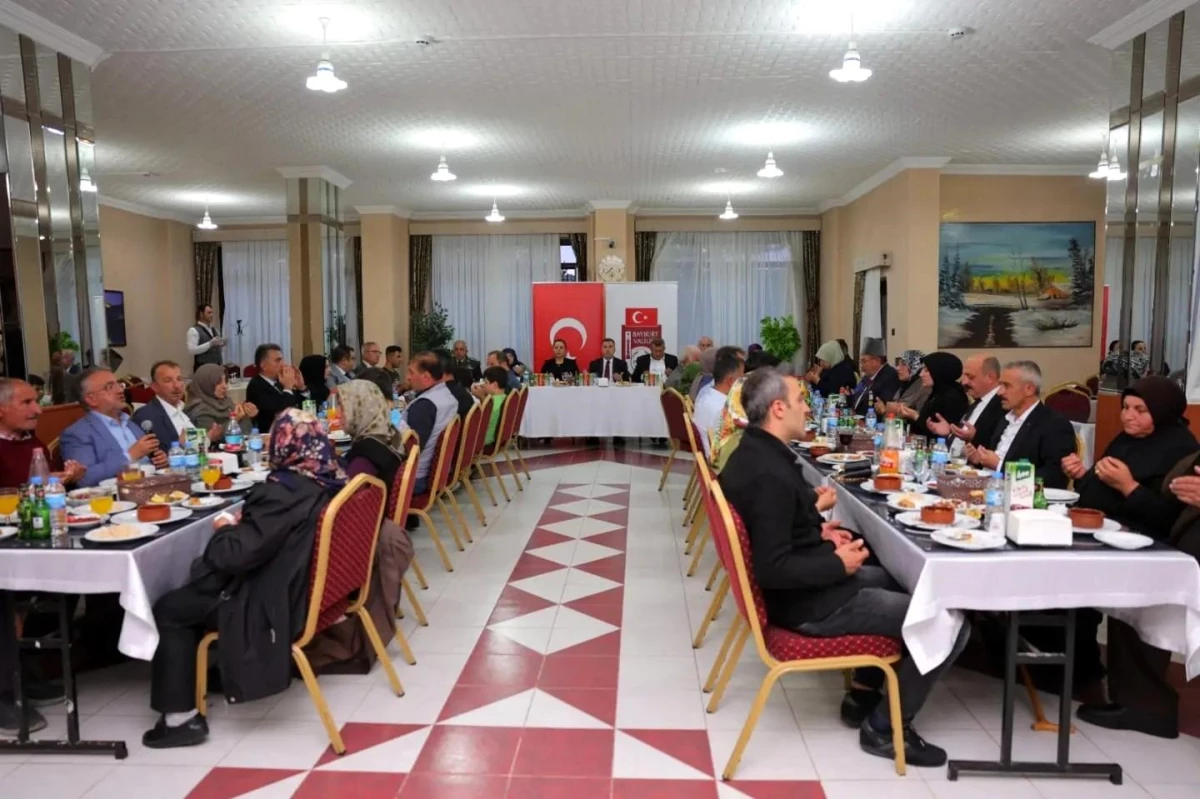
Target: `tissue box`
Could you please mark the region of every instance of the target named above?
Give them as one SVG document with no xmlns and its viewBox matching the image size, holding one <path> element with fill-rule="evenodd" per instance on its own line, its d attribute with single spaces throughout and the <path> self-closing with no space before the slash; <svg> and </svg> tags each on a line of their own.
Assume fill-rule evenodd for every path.
<svg viewBox="0 0 1200 799">
<path fill-rule="evenodd" d="M 1059 514 L 1046 510 L 1021 509 L 1008 513 L 1006 534 L 1008 539 L 1018 546 L 1055 546 L 1070 547 L 1073 541 L 1072 526 L 1069 519 Z"/>
</svg>

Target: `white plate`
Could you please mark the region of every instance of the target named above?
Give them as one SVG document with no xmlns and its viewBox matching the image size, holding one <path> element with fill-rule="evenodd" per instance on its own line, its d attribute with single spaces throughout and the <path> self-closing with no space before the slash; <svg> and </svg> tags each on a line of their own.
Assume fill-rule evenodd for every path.
<svg viewBox="0 0 1200 799">
<path fill-rule="evenodd" d="M 1114 532 L 1104 531 L 1095 533 L 1095 539 L 1115 548 L 1126 550 L 1136 550 L 1151 546 L 1155 542 L 1149 537 L 1141 534 L 1129 532 Z"/>
<path fill-rule="evenodd" d="M 901 493 L 922 494 L 927 493 L 928 489 L 923 485 L 918 483 L 906 481 L 902 482 L 902 489 L 898 490 L 888 490 L 876 489 L 874 485 L 874 479 L 864 481 L 860 487 L 864 490 L 878 494 L 893 495 Z"/>
<path fill-rule="evenodd" d="M 906 526 L 923 530 L 938 531 L 954 528 L 968 530 L 980 528 L 980 521 L 962 513 L 956 513 L 955 520 L 952 524 L 941 525 L 922 522 L 920 511 L 909 511 L 896 515 L 896 521 Z"/>
<path fill-rule="evenodd" d="M 829 453 L 816 458 L 817 462 L 829 465 L 843 465 L 849 463 L 861 462 L 872 460 L 870 455 L 855 453 Z"/>
<path fill-rule="evenodd" d="M 109 515 L 89 515 L 86 521 L 68 521 L 68 529 L 86 529 L 98 526 L 105 523 L 109 519 Z M 70 513 L 67 518 L 70 519 Z"/>
<path fill-rule="evenodd" d="M 111 529 L 111 525 L 92 530 L 84 534 L 84 538 L 95 543 L 123 543 L 137 540 L 157 534 L 159 530 L 158 525 L 142 523 L 133 523 L 125 526 L 135 528 L 137 534 L 122 538 L 111 538 L 105 534 Z"/>
<path fill-rule="evenodd" d="M 98 487 L 103 488 L 115 489 L 117 486 L 117 478 L 109 478 L 101 481 L 98 485 Z"/>
<path fill-rule="evenodd" d="M 1093 535 L 1103 532 L 1121 532 L 1121 525 L 1113 519 L 1104 518 L 1100 528 L 1086 528 L 1074 526 L 1072 528 L 1073 532 L 1078 534 Z"/>
<path fill-rule="evenodd" d="M 1070 490 L 1050 488 L 1044 488 L 1044 495 L 1047 502 L 1073 504 L 1080 498 L 1079 494 Z"/>
<path fill-rule="evenodd" d="M 218 496 L 205 495 L 207 496 L 194 496 L 183 502 L 181 506 L 192 510 L 213 508 L 224 504 L 226 500 Z"/>
<path fill-rule="evenodd" d="M 111 488 L 101 486 L 97 487 L 76 489 L 67 493 L 67 505 L 72 506 L 86 505 L 93 497 L 112 496 L 113 492 Z"/>
<path fill-rule="evenodd" d="M 185 508 L 174 506 L 170 506 L 170 518 L 156 524 L 172 524 L 183 520 L 191 516 L 193 511 Z M 137 510 L 133 510 L 111 516 L 111 521 L 115 524 L 125 524 L 138 523 Z"/>
<path fill-rule="evenodd" d="M 231 488 L 218 490 L 211 490 L 202 482 L 193 483 L 191 487 L 193 494 L 229 494 L 247 490 L 253 486 L 251 482 L 238 479 L 234 480 Z"/>
<path fill-rule="evenodd" d="M 121 513 L 136 509 L 137 505 L 136 503 L 129 501 L 114 501 L 110 513 L 111 514 Z"/>
<path fill-rule="evenodd" d="M 261 470 L 256 469 L 247 471 L 240 471 L 237 476 L 238 480 L 254 483 L 258 483 L 265 482 L 270 473 L 268 470 Z"/>
<path fill-rule="evenodd" d="M 0 541 L 16 535 L 19 531 L 17 527 L 12 527 L 6 526 L 4 527 L 0 527 Z"/>
<path fill-rule="evenodd" d="M 887 504 L 889 508 L 903 512 L 917 510 L 925 505 L 936 503 L 942 499 L 934 495 L 917 492 L 897 492 L 887 494 Z M 905 507 L 899 504 L 902 499 L 906 499 L 910 500 L 914 503 L 915 507 Z"/>
<path fill-rule="evenodd" d="M 995 533 L 966 530 L 958 528 L 936 530 L 931 533 L 931 539 L 936 542 L 945 546 L 972 551 L 987 550 L 1004 548 L 1007 539 L 1002 535 Z"/>
</svg>

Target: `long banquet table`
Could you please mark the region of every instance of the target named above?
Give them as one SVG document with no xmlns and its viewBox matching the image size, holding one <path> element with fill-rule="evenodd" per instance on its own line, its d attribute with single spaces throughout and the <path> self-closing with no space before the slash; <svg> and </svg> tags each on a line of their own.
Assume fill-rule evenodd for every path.
<svg viewBox="0 0 1200 799">
<path fill-rule="evenodd" d="M 1025 612 L 1059 609 L 1096 608 L 1131 624 L 1148 644 L 1185 655 L 1188 679 L 1200 674 L 1200 565 L 1193 557 L 1161 545 L 1137 552 L 1114 550 L 1090 538 L 1078 537 L 1071 548 L 1020 549 L 1009 543 L 1004 550 L 968 552 L 942 547 L 923 535 L 904 532 L 892 523 L 884 498 L 831 479 L 832 472 L 803 457 L 799 458 L 810 485 L 833 485 L 838 497 L 833 516 L 861 536 L 890 573 L 913 596 L 903 628 L 904 645 L 922 673 L 945 661 L 962 624 L 964 611 Z M 1065 702 L 1061 723 L 1058 763 L 1013 763 L 1011 759 L 1011 711 L 1005 714 L 1007 729 L 999 763 L 958 764 L 962 771 L 1033 771 L 1045 774 L 1102 774 L 1118 784 L 1121 778 L 1119 765 L 1108 771 L 1086 764 L 1068 764 L 1070 702 Z M 951 777 L 957 774 L 952 760 Z"/>
<path fill-rule="evenodd" d="M 527 438 L 583 437 L 639 437 L 662 438 L 668 435 L 660 400 L 661 388 L 634 384 L 627 386 L 600 386 L 531 387 L 526 411 L 519 434 Z"/>
</svg>

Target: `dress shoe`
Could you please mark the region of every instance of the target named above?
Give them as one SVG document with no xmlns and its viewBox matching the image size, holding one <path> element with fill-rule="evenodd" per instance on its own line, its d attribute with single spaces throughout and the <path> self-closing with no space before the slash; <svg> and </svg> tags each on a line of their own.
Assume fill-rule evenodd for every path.
<svg viewBox="0 0 1200 799">
<path fill-rule="evenodd" d="M 1083 704 L 1076 711 L 1077 719 L 1096 726 L 1116 730 L 1130 730 L 1161 738 L 1173 739 L 1179 736 L 1177 719 L 1132 708 L 1117 704 Z"/>
<path fill-rule="evenodd" d="M 17 707 L 12 701 L 0 699 L 0 735 L 16 737 L 20 731 L 20 718 Z M 26 705 L 24 709 L 30 733 L 38 732 L 48 726 L 45 718 L 33 707 Z"/>
<path fill-rule="evenodd" d="M 859 728 L 884 697 L 878 691 L 853 688 L 845 693 L 840 709 L 840 718 L 846 726 L 852 728 Z"/>
<path fill-rule="evenodd" d="M 27 701 L 33 706 L 42 706 L 58 704 L 64 701 L 65 695 L 63 684 L 58 682 L 29 681 L 22 686 Z"/>
<path fill-rule="evenodd" d="M 175 748 L 199 745 L 207 739 L 209 731 L 205 717 L 197 714 L 183 724 L 173 727 L 167 726 L 165 717 L 161 717 L 154 727 L 143 735 L 142 742 L 145 747 L 153 749 L 162 749 Z"/>
<path fill-rule="evenodd" d="M 946 751 L 925 741 L 910 725 L 906 725 L 903 734 L 906 764 L 916 767 L 940 767 L 946 763 L 947 757 Z M 892 760 L 896 759 L 891 730 L 883 731 L 876 730 L 869 717 L 860 728 L 860 747 L 864 752 Z"/>
</svg>

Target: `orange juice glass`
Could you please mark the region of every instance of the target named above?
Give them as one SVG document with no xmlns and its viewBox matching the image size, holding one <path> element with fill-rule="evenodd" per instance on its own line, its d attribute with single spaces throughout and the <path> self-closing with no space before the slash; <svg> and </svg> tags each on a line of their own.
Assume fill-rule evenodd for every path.
<svg viewBox="0 0 1200 799">
<path fill-rule="evenodd" d="M 201 471 L 201 479 L 210 490 L 221 477 L 221 468 L 214 466 L 210 466 Z"/>
<path fill-rule="evenodd" d="M 20 494 L 18 489 L 2 489 L 0 492 L 0 515 L 7 516 L 15 513 L 18 507 L 20 498 Z"/>
<path fill-rule="evenodd" d="M 110 493 L 105 495 L 92 497 L 89 502 L 89 507 L 93 513 L 100 516 L 108 514 L 111 512 L 114 502 L 113 496 Z"/>
</svg>

